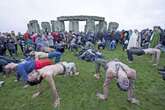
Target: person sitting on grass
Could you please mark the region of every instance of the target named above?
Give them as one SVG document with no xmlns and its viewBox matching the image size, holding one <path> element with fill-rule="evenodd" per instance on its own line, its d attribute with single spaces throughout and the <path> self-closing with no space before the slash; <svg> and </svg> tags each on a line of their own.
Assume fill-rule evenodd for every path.
<svg viewBox="0 0 165 110">
<path fill-rule="evenodd" d="M 158 65 L 159 63 L 161 51 L 159 49 L 153 48 L 142 49 L 140 48 L 131 48 L 127 50 L 128 61 L 131 62 L 133 61 L 133 55 L 138 55 L 138 56 L 146 54 L 151 54 L 152 56 L 152 62 L 156 62 L 152 65 Z"/>
<path fill-rule="evenodd" d="M 109 90 L 109 86 L 112 80 L 115 79 L 117 80 L 117 86 L 118 86 L 120 90 L 125 91 L 129 92 L 128 93 L 128 101 L 135 104 L 139 104 L 139 102 L 134 96 L 133 88 L 134 86 L 134 80 L 136 80 L 136 71 L 125 64 L 117 60 L 108 61 L 103 59 L 98 59 L 95 61 L 96 65 L 96 72 L 95 76 L 98 80 L 99 78 L 100 65 L 101 66 L 103 66 L 105 71 L 105 78 L 103 88 L 103 94 L 97 92 L 96 96 L 100 99 L 103 100 L 107 100 L 108 98 Z"/>
<path fill-rule="evenodd" d="M 9 73 L 13 71 L 14 69 L 16 72 L 16 81 L 19 81 L 22 76 L 22 79 L 25 85 L 24 87 L 26 88 L 27 87 L 28 75 L 31 71 L 32 72 L 34 69 L 38 70 L 36 69 L 40 69 L 45 66 L 53 64 L 53 61 L 49 59 L 42 59 L 38 60 L 38 59 L 35 60 L 31 58 L 26 60 L 25 60 L 20 63 L 11 63 L 7 64 L 4 68 L 6 73 Z"/>
<path fill-rule="evenodd" d="M 98 49 L 105 49 L 105 40 L 103 38 L 102 42 L 100 39 L 98 42 Z"/>
<path fill-rule="evenodd" d="M 60 62 L 58 63 L 53 65 L 49 65 L 45 67 L 44 67 L 41 69 L 32 71 L 28 76 L 28 84 L 32 86 L 39 84 L 38 87 L 39 91 L 35 93 L 34 93 L 32 97 L 34 98 L 40 95 L 43 89 L 42 87 L 41 89 L 41 84 L 40 84 L 43 79 L 47 80 L 51 90 L 53 99 L 53 105 L 55 108 L 60 105 L 60 100 L 55 84 L 54 79 L 56 75 L 68 75 L 70 76 L 75 75 L 79 75 L 79 72 L 77 72 L 75 63 L 71 62 Z"/>
</svg>

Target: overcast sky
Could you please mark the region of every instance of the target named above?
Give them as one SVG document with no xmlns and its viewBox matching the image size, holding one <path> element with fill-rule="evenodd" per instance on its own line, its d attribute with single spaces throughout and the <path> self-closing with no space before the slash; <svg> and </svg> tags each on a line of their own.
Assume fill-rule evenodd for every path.
<svg viewBox="0 0 165 110">
<path fill-rule="evenodd" d="M 50 20 L 56 20 L 56 18 L 60 16 L 75 15 L 88 15 L 101 16 L 106 18 L 104 19 L 108 22 L 114 21 L 119 23 L 119 29 L 134 29 L 136 28 L 140 30 L 144 28 L 151 28 L 155 25 L 157 25 L 161 26 L 165 29 L 165 0 L 0 0 L 0 31 L 3 32 L 14 30 L 17 32 L 19 31 L 24 32 L 27 30 L 27 23 L 31 20 L 36 19 L 40 21 L 38 22 L 46 21 L 50 22 Z M 79 29 L 82 29 L 82 25 L 81 28 Z"/>
</svg>

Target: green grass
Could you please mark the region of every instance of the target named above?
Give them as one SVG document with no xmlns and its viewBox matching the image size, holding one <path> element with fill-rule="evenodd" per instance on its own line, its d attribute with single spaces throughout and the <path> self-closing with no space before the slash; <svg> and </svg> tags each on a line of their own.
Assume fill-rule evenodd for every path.
<svg viewBox="0 0 165 110">
<path fill-rule="evenodd" d="M 127 59 L 126 53 L 124 52 L 119 48 L 111 52 L 106 50 L 102 51 L 104 54 L 105 58 L 110 59 L 117 58 L 131 67 L 137 70 L 137 79 L 135 83 L 135 93 L 136 97 L 140 100 L 140 105 L 134 105 L 127 102 L 127 93 L 119 90 L 116 85 L 116 81 L 112 81 L 110 86 L 109 99 L 106 101 L 101 101 L 95 96 L 96 90 L 102 92 L 102 88 L 104 79 L 104 72 L 102 69 L 102 76 L 100 80 L 96 80 L 93 76 L 95 72 L 95 65 L 92 63 L 78 60 L 73 54 L 67 51 L 66 52 L 61 60 L 73 61 L 77 64 L 80 75 L 71 77 L 57 76 L 55 80 L 55 83 L 59 92 L 61 100 L 60 110 L 164 110 L 165 106 L 165 81 L 163 81 L 157 70 L 157 68 L 152 66 L 152 65 L 149 61 L 151 60 L 151 56 L 146 55 L 135 58 L 132 64 L 128 64 L 126 59 Z M 34 99 L 31 98 L 32 94 L 36 91 L 36 87 L 29 87 L 23 90 L 21 82 L 18 83 L 14 82 L 15 76 L 13 75 L 8 78 L 4 78 L 0 75 L 0 80 L 5 80 L 5 84 L 0 90 L 0 110 L 53 110 L 51 92 L 46 81 L 42 82 L 45 88 L 45 90 L 41 96 Z M 165 65 L 165 55 L 164 52 L 161 56 L 161 60 L 160 65 L 161 66 Z"/>
</svg>

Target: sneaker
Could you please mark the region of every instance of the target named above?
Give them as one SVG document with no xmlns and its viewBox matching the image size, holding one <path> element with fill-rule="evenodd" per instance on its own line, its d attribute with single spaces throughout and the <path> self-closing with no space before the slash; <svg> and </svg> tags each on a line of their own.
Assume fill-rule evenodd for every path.
<svg viewBox="0 0 165 110">
<path fill-rule="evenodd" d="M 1 88 L 4 83 L 4 81 L 0 81 L 0 86 Z"/>
<path fill-rule="evenodd" d="M 137 98 L 132 98 L 127 100 L 129 101 L 129 102 L 133 104 L 139 105 L 140 104 L 139 100 L 135 99 Z"/>
<path fill-rule="evenodd" d="M 132 63 L 132 61 L 127 59 L 128 63 Z"/>
<path fill-rule="evenodd" d="M 154 64 L 151 66 L 158 66 L 158 64 Z"/>
<path fill-rule="evenodd" d="M 102 94 L 97 92 L 96 95 L 99 99 L 104 100 L 106 100 L 105 96 Z"/>
<path fill-rule="evenodd" d="M 98 74 L 94 74 L 94 76 L 98 81 L 100 79 L 100 75 Z"/>
</svg>

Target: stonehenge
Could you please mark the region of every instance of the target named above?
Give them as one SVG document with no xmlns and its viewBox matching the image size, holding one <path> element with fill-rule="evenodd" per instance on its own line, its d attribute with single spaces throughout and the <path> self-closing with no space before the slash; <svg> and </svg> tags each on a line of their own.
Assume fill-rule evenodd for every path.
<svg viewBox="0 0 165 110">
<path fill-rule="evenodd" d="M 65 21 L 69 21 L 69 31 L 76 32 L 76 33 L 79 32 L 79 21 L 86 21 L 86 24 L 84 28 L 84 32 L 103 32 L 107 31 L 109 32 L 116 31 L 119 25 L 118 23 L 114 22 L 110 22 L 107 28 L 107 22 L 106 22 L 104 17 L 94 16 L 85 16 L 79 15 L 81 16 L 63 16 L 57 17 L 57 20 L 51 20 L 49 24 L 49 22 L 41 22 L 41 29 L 40 26 L 37 20 L 33 20 L 29 21 L 29 23 L 27 25 L 29 33 L 41 33 L 58 32 L 64 32 L 65 30 Z M 96 20 L 99 23 L 97 24 L 96 25 Z"/>
</svg>

